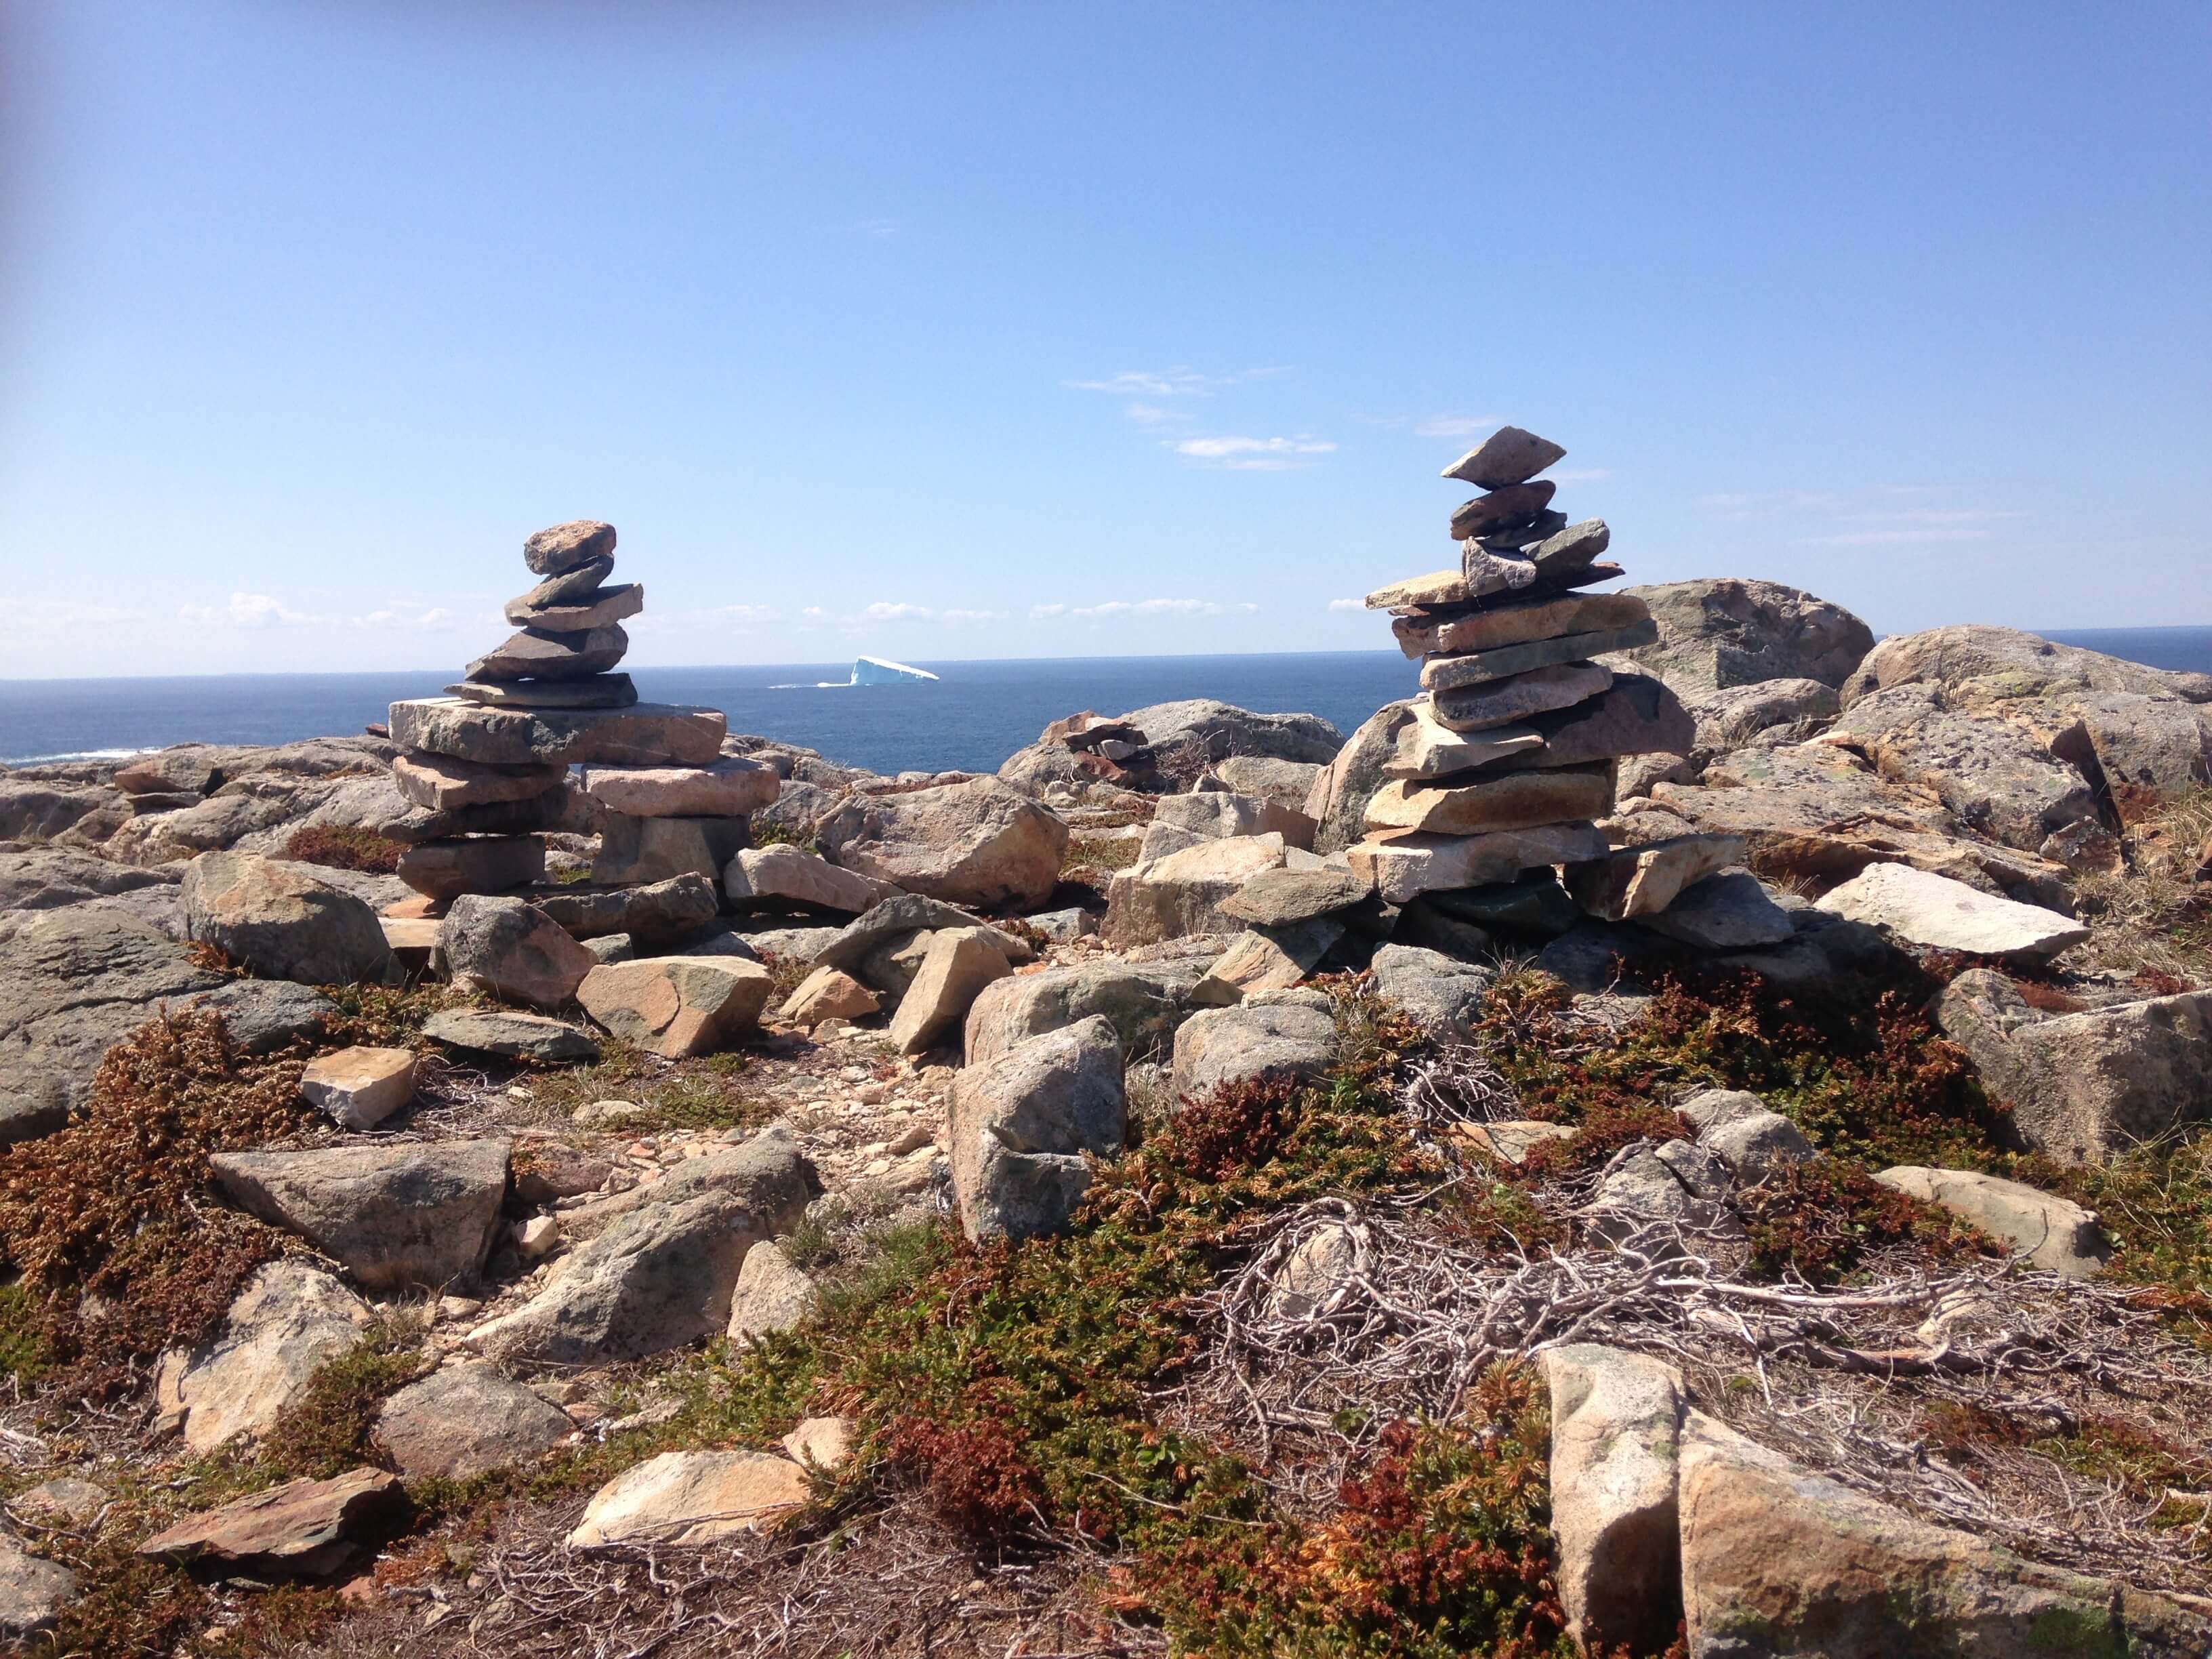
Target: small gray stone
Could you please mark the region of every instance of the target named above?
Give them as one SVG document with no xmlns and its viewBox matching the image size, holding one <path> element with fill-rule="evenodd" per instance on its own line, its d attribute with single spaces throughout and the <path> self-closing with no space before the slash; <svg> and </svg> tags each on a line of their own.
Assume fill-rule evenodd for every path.
<svg viewBox="0 0 2212 1659">
<path fill-rule="evenodd" d="M 1465 1041 L 1480 1018 L 1489 989 L 1495 978 L 1495 969 L 1471 965 L 1436 951 L 1405 944 L 1391 944 L 1376 951 L 1370 965 L 1378 994 L 1400 1006 L 1433 1036 L 1443 1039 Z"/>
<path fill-rule="evenodd" d="M 1754 1182 L 1764 1178 L 1784 1163 L 1812 1161 L 1818 1154 L 1811 1141 L 1794 1121 L 1765 1106 L 1757 1096 L 1741 1091 L 1707 1090 L 1690 1097 L 1675 1109 L 1697 1130 L 1699 1145 L 1719 1158 L 1741 1180 Z"/>
<path fill-rule="evenodd" d="M 589 1061 L 599 1058 L 599 1044 L 588 1032 L 574 1024 L 544 1016 L 489 1010 L 444 1010 L 426 1021 L 422 1031 L 425 1038 L 465 1050 L 544 1062 Z"/>
<path fill-rule="evenodd" d="M 951 1119 L 952 1182 L 963 1230 L 971 1240 L 1027 1238 L 1063 1230 L 1090 1179 L 1085 1156 L 1106 1157 L 1120 1151 L 1127 1131 L 1122 1054 L 1112 1024 L 1094 1015 L 1072 1026 L 1026 1039 L 982 1066 L 966 1067 L 954 1080 Z"/>
<path fill-rule="evenodd" d="M 1639 917 L 1640 924 L 1689 945 L 1712 951 L 1743 950 L 1777 943 L 1791 938 L 1794 929 L 1788 913 L 1777 905 L 1756 877 L 1745 871 L 1733 871 L 1709 876 L 1686 889 L 1664 912 Z"/>
<path fill-rule="evenodd" d="M 434 1479 L 458 1480 L 533 1461 L 568 1437 L 574 1426 L 565 1413 L 531 1389 L 484 1365 L 448 1365 L 393 1393 L 380 1407 L 374 1431 L 376 1442 L 400 1474 L 410 1480 Z"/>
<path fill-rule="evenodd" d="M 1465 481 L 1480 489 L 1493 489 L 1525 482 L 1566 455 L 1564 447 L 1518 427 L 1509 425 L 1500 428 L 1441 472 L 1442 477 Z"/>
<path fill-rule="evenodd" d="M 1251 1002 L 1195 1014 L 1178 1029 L 1174 1047 L 1172 1079 L 1176 1093 L 1193 1099 L 1205 1096 L 1226 1084 L 1252 1080 L 1316 1080 L 1337 1061 L 1338 1041 L 1335 1021 L 1325 1005 L 1320 1008 L 1304 1002 L 1273 1003 Z"/>
</svg>

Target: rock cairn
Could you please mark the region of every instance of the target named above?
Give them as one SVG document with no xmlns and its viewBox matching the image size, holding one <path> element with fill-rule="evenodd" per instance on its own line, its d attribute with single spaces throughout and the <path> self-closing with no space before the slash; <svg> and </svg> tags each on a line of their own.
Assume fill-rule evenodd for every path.
<svg viewBox="0 0 2212 1659">
<path fill-rule="evenodd" d="M 594 884 L 623 887 L 696 872 L 713 881 L 744 836 L 747 813 L 775 799 L 780 781 L 767 765 L 721 754 L 726 721 L 720 710 L 641 702 L 629 676 L 615 671 L 628 648 L 622 621 L 641 611 L 641 585 L 608 586 L 617 532 L 607 523 L 581 520 L 541 531 L 526 539 L 524 562 L 543 580 L 505 607 L 518 632 L 473 663 L 445 697 L 396 702 L 390 709 L 394 782 L 404 799 L 430 817 L 399 860 L 398 876 L 436 906 L 465 894 L 510 893 L 543 880 L 545 832 L 567 822 L 572 812 L 602 835 Z"/>
<path fill-rule="evenodd" d="M 1391 611 L 1393 631 L 1406 656 L 1419 660 L 1422 695 L 1412 702 L 1364 817 L 1365 837 L 1347 849 L 1350 866 L 1393 905 L 1421 901 L 1474 926 L 1506 920 L 1538 902 L 1559 905 L 1554 866 L 1564 866 L 1567 890 L 1583 912 L 1613 921 L 1658 916 L 1687 887 L 1743 857 L 1741 842 L 1729 836 L 1691 836 L 1615 851 L 1597 822 L 1614 812 L 1618 760 L 1634 754 L 1686 751 L 1695 740 L 1694 719 L 1657 678 L 1607 668 L 1598 658 L 1655 643 L 1658 631 L 1644 601 L 1630 594 L 1583 592 L 1624 573 L 1606 559 L 1611 532 L 1601 519 L 1572 523 L 1552 506 L 1556 484 L 1535 477 L 1566 453 L 1559 445 L 1509 425 L 1443 471 L 1485 491 L 1451 514 L 1450 532 L 1462 548 L 1458 567 L 1395 583 L 1367 596 L 1367 607 Z"/>
</svg>

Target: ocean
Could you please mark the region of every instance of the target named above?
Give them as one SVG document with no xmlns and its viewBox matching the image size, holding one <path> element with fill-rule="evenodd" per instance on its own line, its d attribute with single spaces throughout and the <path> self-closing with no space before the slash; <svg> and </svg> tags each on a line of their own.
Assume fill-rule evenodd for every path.
<svg viewBox="0 0 2212 1659">
<path fill-rule="evenodd" d="M 992 770 L 1053 720 L 1085 708 L 1112 715 L 1169 700 L 1207 696 L 1261 712 L 1315 712 L 1348 733 L 1379 706 L 1416 689 L 1415 666 L 1394 651 L 925 662 L 939 680 L 865 687 L 844 684 L 850 663 L 630 670 L 645 699 L 721 708 L 732 729 L 817 749 L 830 759 L 879 771 Z M 358 732 L 398 698 L 438 695 L 455 674 L 427 669 L 419 672 L 0 681 L 0 763 L 137 751 L 185 741 L 270 744 Z M 2212 627 L 2055 631 L 2045 636 L 2162 668 L 2212 672 Z"/>
</svg>

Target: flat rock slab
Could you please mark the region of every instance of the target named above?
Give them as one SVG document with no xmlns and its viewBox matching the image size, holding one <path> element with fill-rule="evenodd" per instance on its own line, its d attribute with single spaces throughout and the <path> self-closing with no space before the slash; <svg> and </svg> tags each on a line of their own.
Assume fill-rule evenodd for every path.
<svg viewBox="0 0 2212 1659">
<path fill-rule="evenodd" d="M 279 1261 L 260 1267 L 234 1299 L 215 1334 L 196 1350 L 167 1354 L 157 1372 L 155 1395 L 164 1425 L 180 1428 L 186 1447 L 202 1455 L 237 1440 L 256 1440 L 270 1432 L 283 1413 L 302 1401 L 318 1368 L 356 1347 L 373 1316 L 368 1305 L 331 1274 L 303 1261 Z"/>
<path fill-rule="evenodd" d="M 1665 684 L 1648 675 L 1615 672 L 1609 689 L 1576 705 L 1534 715 L 1526 725 L 1541 740 L 1537 746 L 1501 757 L 1495 764 L 1504 770 L 1577 765 L 1605 759 L 1652 753 L 1686 753 L 1696 744 L 1698 726 L 1695 716 Z"/>
<path fill-rule="evenodd" d="M 138 1554 L 180 1565 L 210 1564 L 237 1571 L 327 1577 L 351 1565 L 404 1522 L 410 1508 L 397 1475 L 362 1467 L 326 1480 L 295 1480 L 186 1518 L 138 1546 Z"/>
<path fill-rule="evenodd" d="M 1463 540 L 1491 534 L 1509 526 L 1534 519 L 1547 508 L 1557 488 L 1553 481 L 1542 480 L 1504 485 L 1465 503 L 1453 514 L 1449 528 L 1454 539 Z"/>
<path fill-rule="evenodd" d="M 811 1492 L 807 1474 L 796 1462 L 771 1454 L 747 1451 L 691 1451 L 662 1453 L 617 1477 L 594 1494 L 567 1543 L 580 1550 L 618 1545 L 696 1547 L 741 1533 L 771 1530 L 806 1503 Z"/>
<path fill-rule="evenodd" d="M 575 1426 L 565 1413 L 534 1391 L 484 1365 L 448 1365 L 392 1394 L 380 1407 L 374 1432 L 376 1443 L 405 1478 L 462 1480 L 534 1461 L 567 1438 Z"/>
<path fill-rule="evenodd" d="M 1523 483 L 1565 456 L 1565 447 L 1518 427 L 1505 425 L 1442 471 L 1442 477 L 1463 481 L 1486 490 Z"/>
<path fill-rule="evenodd" d="M 401 753 L 392 763 L 393 781 L 403 798 L 416 805 L 436 812 L 534 799 L 562 784 L 568 769 L 556 764 L 499 767 L 459 760 L 447 755 Z"/>
<path fill-rule="evenodd" d="M 1520 1166 L 1540 1146 L 1574 1139 L 1578 1131 L 1571 1126 L 1535 1120 L 1503 1120 L 1459 1126 L 1451 1132 L 1455 1139 L 1509 1166 Z"/>
<path fill-rule="evenodd" d="M 1602 654 L 1655 642 L 1657 637 L 1656 623 L 1647 618 L 1622 628 L 1527 641 L 1486 649 L 1427 657 L 1421 670 L 1422 686 L 1431 692 L 1446 691 L 1491 682 L 1542 668 L 1592 659 Z"/>
<path fill-rule="evenodd" d="M 1875 1179 L 1909 1196 L 1943 1208 L 2021 1254 L 2033 1264 L 2071 1279 L 2086 1279 L 2098 1273 L 2110 1258 L 2112 1249 L 2094 1213 L 2072 1201 L 2023 1183 L 1978 1172 L 1917 1166 L 1899 1166 L 1879 1172 Z"/>
<path fill-rule="evenodd" d="M 1504 725 L 1465 734 L 1443 726 L 1436 719 L 1431 703 L 1424 697 L 1410 705 L 1411 718 L 1398 725 L 1393 753 L 1380 767 L 1383 776 L 1401 779 L 1426 779 L 1491 766 L 1513 757 L 1543 750 L 1545 737 L 1531 724 Z"/>
<path fill-rule="evenodd" d="M 444 902 L 470 894 L 501 893 L 542 880 L 544 872 L 544 845 L 536 835 L 479 836 L 425 842 L 405 848 L 398 859 L 396 873 L 409 887 L 431 899 Z"/>
<path fill-rule="evenodd" d="M 1252 993 L 1294 988 L 1315 971 L 1346 931 L 1341 922 L 1326 915 L 1278 927 L 1259 927 L 1243 935 L 1212 965 L 1192 992 L 1192 1001 L 1208 1007 L 1237 1004 Z"/>
<path fill-rule="evenodd" d="M 1610 850 L 1605 837 L 1591 823 L 1577 823 L 1460 836 L 1420 831 L 1399 831 L 1375 834 L 1348 849 L 1349 868 L 1373 881 L 1379 896 L 1389 903 L 1402 904 L 1422 893 L 1512 881 L 1527 870 L 1596 858 Z"/>
<path fill-rule="evenodd" d="M 1612 921 L 1663 913 L 1686 888 L 1719 871 L 1743 863 L 1747 850 L 1742 838 L 1732 836 L 1693 834 L 1622 848 L 1601 859 L 1568 866 L 1565 872 L 1565 889 L 1585 914 Z"/>
<path fill-rule="evenodd" d="M 725 1048 L 756 1026 L 772 986 L 772 973 L 760 964 L 738 957 L 665 957 L 598 965 L 585 975 L 576 990 L 577 1000 L 599 1024 L 622 1039 L 668 1058 L 678 1058 Z"/>
<path fill-rule="evenodd" d="M 414 1098 L 416 1058 L 410 1049 L 354 1046 L 315 1058 L 307 1064 L 301 1076 L 301 1091 L 308 1101 L 347 1128 L 370 1129 Z"/>
<path fill-rule="evenodd" d="M 455 698 L 423 698 L 391 704 L 389 720 L 393 742 L 403 747 L 493 764 L 525 765 L 534 763 L 707 766 L 719 757 L 727 721 L 719 710 L 645 703 L 622 709 L 500 709 Z"/>
<path fill-rule="evenodd" d="M 1487 593 L 1506 592 L 1534 580 L 1534 566 L 1516 561 L 1510 563 L 1524 566 L 1525 571 L 1518 581 L 1512 580 L 1503 563 L 1497 572 L 1479 575 L 1473 582 L 1461 568 L 1442 570 L 1407 579 L 1369 592 L 1364 602 L 1365 608 L 1396 611 L 1426 610 L 1463 605 Z"/>
<path fill-rule="evenodd" d="M 558 681 L 589 678 L 612 669 L 626 654 L 629 641 L 626 632 L 616 623 L 577 634 L 543 632 L 533 629 L 522 629 L 489 653 L 467 665 L 466 679 L 477 683 L 533 679 Z"/>
<path fill-rule="evenodd" d="M 692 768 L 586 766 L 581 774 L 580 788 L 611 811 L 638 817 L 737 817 L 768 806 L 777 799 L 781 785 L 778 774 L 766 763 L 738 757 L 725 757 L 706 766 Z"/>
<path fill-rule="evenodd" d="M 516 628 L 563 634 L 586 633 L 635 617 L 644 609 L 644 588 L 638 583 L 589 590 L 550 602 L 533 603 L 529 596 L 510 601 L 504 611 L 507 621 Z"/>
<path fill-rule="evenodd" d="M 1236 931 L 1235 919 L 1224 919 L 1219 908 L 1261 872 L 1285 866 L 1288 852 L 1280 834 L 1272 834 L 1201 841 L 1182 849 L 1115 872 L 1109 884 L 1108 910 L 1100 933 L 1116 948 L 1159 942 L 1191 934 Z"/>
<path fill-rule="evenodd" d="M 1583 768 L 1490 775 L 1457 775 L 1425 781 L 1391 780 L 1376 791 L 1367 807 L 1366 825 L 1370 830 L 1409 830 L 1464 835 L 1515 830 L 1608 816 L 1614 807 L 1614 781 L 1610 762 Z"/>
<path fill-rule="evenodd" d="M 1178 1095 L 1197 1099 L 1229 1083 L 1255 1080 L 1315 1080 L 1335 1063 L 1340 1046 L 1334 1015 L 1320 993 L 1289 993 L 1298 1000 L 1252 1002 L 1195 1014 L 1176 1030 L 1171 1074 Z"/>
<path fill-rule="evenodd" d="M 623 672 L 609 672 L 569 680 L 481 681 L 465 680 L 445 688 L 446 696 L 478 705 L 505 709 L 607 710 L 631 708 L 640 702 L 632 678 Z"/>
<path fill-rule="evenodd" d="M 1069 839 L 1068 827 L 1056 814 L 993 777 L 886 795 L 853 795 L 820 822 L 817 834 L 822 849 L 836 864 L 908 890 L 951 902 L 988 907 L 1011 903 L 1031 908 L 1047 902 L 1058 880 Z"/>
<path fill-rule="evenodd" d="M 492 1010 L 447 1010 L 433 1016 L 422 1029 L 425 1038 L 468 1051 L 549 1063 L 591 1061 L 599 1058 L 600 1046 L 592 1035 L 576 1025 L 549 1017 Z"/>
<path fill-rule="evenodd" d="M 1223 915 L 1258 926 L 1284 927 L 1318 918 L 1367 901 L 1373 896 L 1372 884 L 1345 868 L 1328 866 L 1313 870 L 1267 869 L 1252 877 L 1218 907 Z"/>
<path fill-rule="evenodd" d="M 593 889 L 577 886 L 532 895 L 530 902 L 573 938 L 588 940 L 621 934 L 649 947 L 695 938 L 713 925 L 720 908 L 713 880 L 692 871 L 661 881 L 611 889 Z"/>
<path fill-rule="evenodd" d="M 525 609 L 574 603 L 602 588 L 615 567 L 615 559 L 610 555 L 588 559 L 569 569 L 548 577 L 531 591 L 509 603 L 509 617 L 516 608 Z"/>
<path fill-rule="evenodd" d="M 1577 705 L 1607 690 L 1613 682 L 1610 670 L 1593 663 L 1578 661 L 1537 668 L 1507 678 L 1431 694 L 1431 705 L 1436 722 L 1454 732 L 1475 732 L 1528 720 L 1533 716 Z"/>
<path fill-rule="evenodd" d="M 2090 938 L 2090 929 L 2052 911 L 1984 893 L 1948 878 L 1894 862 L 1872 865 L 1818 901 L 1820 908 L 1847 919 L 1881 927 L 1909 941 L 1929 947 L 1993 957 L 2047 957 Z"/>
<path fill-rule="evenodd" d="M 211 1171 L 226 1195 L 263 1220 L 297 1233 L 337 1261 L 361 1284 L 370 1288 L 440 1287 L 473 1276 L 489 1253 L 507 1187 L 510 1144 L 506 1139 L 385 1144 L 301 1151 L 218 1153 L 210 1158 Z"/>
<path fill-rule="evenodd" d="M 733 904 L 748 907 L 780 903 L 859 915 L 902 890 L 894 884 L 832 864 L 817 855 L 787 842 L 737 851 L 723 872 L 723 890 Z"/>
<path fill-rule="evenodd" d="M 1012 966 L 996 944 L 994 930 L 974 927 L 934 932 L 914 979 L 899 1002 L 888 1034 L 892 1045 L 902 1055 L 921 1054 L 958 1032 L 969 1009 L 987 985 L 1012 973 Z"/>
<path fill-rule="evenodd" d="M 1484 652 L 1541 641 L 1610 631 L 1631 627 L 1649 618 L 1649 609 L 1640 599 L 1620 594 L 1547 594 L 1504 599 L 1459 613 L 1431 611 L 1394 618 L 1392 630 L 1404 654 L 1409 658 Z"/>
</svg>

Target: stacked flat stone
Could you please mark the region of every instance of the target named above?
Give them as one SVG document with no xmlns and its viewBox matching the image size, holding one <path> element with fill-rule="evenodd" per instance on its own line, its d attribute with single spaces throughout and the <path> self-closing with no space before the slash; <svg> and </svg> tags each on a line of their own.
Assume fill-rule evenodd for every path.
<svg viewBox="0 0 2212 1659">
<path fill-rule="evenodd" d="M 393 702 L 390 711 L 394 781 L 404 799 L 432 816 L 398 862 L 400 878 L 438 904 L 464 894 L 515 892 L 544 878 L 544 832 L 561 823 L 568 812 L 572 768 L 581 768 L 580 787 L 604 808 L 594 883 L 620 886 L 696 869 L 712 879 L 744 836 L 746 813 L 775 799 L 780 783 L 769 767 L 720 753 L 727 723 L 720 710 L 641 702 L 629 675 L 612 672 L 628 647 L 621 621 L 642 609 L 641 585 L 606 586 L 613 567 L 614 526 L 583 520 L 537 532 L 525 542 L 525 563 L 544 580 L 505 608 L 519 632 L 474 663 L 446 696 Z"/>
<path fill-rule="evenodd" d="M 1623 573 L 1604 559 L 1610 532 L 1600 519 L 1571 523 L 1551 505 L 1556 485 L 1535 477 L 1565 454 L 1559 445 L 1509 425 L 1443 471 L 1486 491 L 1453 513 L 1449 532 L 1462 547 L 1459 567 L 1394 584 L 1368 596 L 1367 607 L 1389 611 L 1401 649 L 1420 662 L 1421 688 L 1364 817 L 1365 838 L 1348 849 L 1350 865 L 1393 904 L 1436 894 L 1470 895 L 1460 911 L 1471 918 L 1516 904 L 1524 873 L 1538 872 L 1556 899 L 1548 869 L 1565 866 L 1577 897 L 1595 878 L 1577 873 L 1616 858 L 1596 822 L 1614 811 L 1617 760 L 1631 754 L 1686 750 L 1694 740 L 1694 720 L 1659 680 L 1608 669 L 1595 659 L 1656 642 L 1658 632 L 1644 601 L 1628 594 L 1582 592 Z M 1618 915 L 1619 902 L 1583 907 Z M 1659 890 L 1647 884 L 1642 915 Z"/>
</svg>

